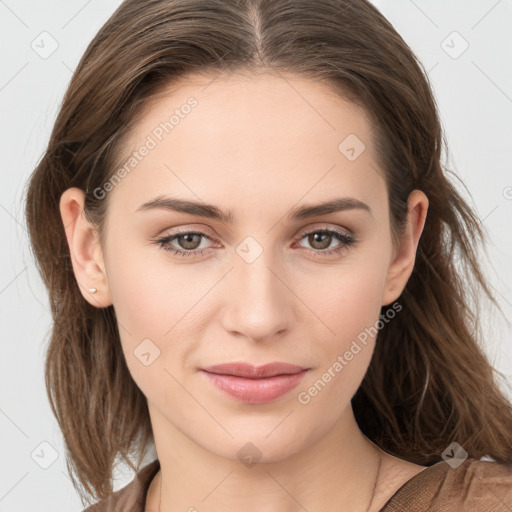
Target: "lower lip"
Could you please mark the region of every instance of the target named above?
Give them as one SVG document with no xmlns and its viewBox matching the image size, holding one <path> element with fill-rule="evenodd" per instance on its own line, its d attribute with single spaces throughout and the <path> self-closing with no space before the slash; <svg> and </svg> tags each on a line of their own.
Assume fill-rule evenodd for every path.
<svg viewBox="0 0 512 512">
<path fill-rule="evenodd" d="M 279 375 L 265 378 L 255 379 L 216 374 L 203 371 L 202 372 L 209 380 L 213 385 L 234 398 L 247 403 L 258 404 L 268 403 L 282 396 L 297 386 L 308 370 L 304 370 L 293 374 Z"/>
</svg>

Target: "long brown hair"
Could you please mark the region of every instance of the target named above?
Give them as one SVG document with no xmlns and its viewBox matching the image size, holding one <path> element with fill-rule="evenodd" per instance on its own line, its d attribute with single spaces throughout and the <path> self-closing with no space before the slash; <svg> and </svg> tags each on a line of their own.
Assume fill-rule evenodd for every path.
<svg viewBox="0 0 512 512">
<path fill-rule="evenodd" d="M 403 311 L 379 331 L 373 359 L 352 404 L 360 429 L 385 451 L 412 462 L 428 466 L 441 460 L 442 451 L 455 440 L 475 459 L 487 455 L 497 462 L 512 462 L 512 409 L 499 387 L 496 371 L 485 357 L 478 310 L 484 297 L 500 310 L 482 272 L 477 249 L 488 237 L 475 213 L 448 178 L 453 172 L 442 166 L 442 148 L 447 146 L 426 72 L 409 47 L 379 11 L 365 0 L 127 0 L 117 9 L 88 46 L 70 82 L 43 157 L 31 177 L 27 192 L 26 213 L 33 249 L 50 298 L 54 325 L 46 357 L 46 384 L 50 403 L 65 438 L 69 473 L 83 500 L 104 498 L 112 492 L 112 473 L 118 456 L 137 471 L 152 433 L 146 399 L 131 377 L 123 355 L 113 306 L 97 309 L 84 300 L 75 279 L 59 210 L 60 195 L 71 186 L 86 191 L 85 212 L 101 234 L 109 200 L 93 192 L 111 177 L 120 161 L 120 143 L 152 95 L 188 73 L 231 73 L 237 70 L 292 73 L 325 82 L 338 94 L 365 107 L 374 125 L 375 141 L 388 188 L 391 225 L 394 243 L 405 225 L 409 192 L 420 188 L 429 198 L 429 210 L 412 274 L 399 300 Z M 130 457 L 138 455 L 135 466 Z"/>
</svg>

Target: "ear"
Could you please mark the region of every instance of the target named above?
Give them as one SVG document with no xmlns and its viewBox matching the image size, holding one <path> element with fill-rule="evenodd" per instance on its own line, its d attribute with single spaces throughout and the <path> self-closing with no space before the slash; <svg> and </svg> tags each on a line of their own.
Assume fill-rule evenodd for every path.
<svg viewBox="0 0 512 512">
<path fill-rule="evenodd" d="M 84 213 L 85 195 L 83 191 L 78 188 L 69 188 L 60 197 L 60 213 L 63 222 L 70 253 L 74 273 L 81 292 L 85 299 L 92 305 L 99 308 L 107 307 L 112 304 L 111 296 L 104 261 L 97 230 L 87 219 Z M 96 288 L 96 293 L 90 290 Z"/>
<path fill-rule="evenodd" d="M 419 240 L 425 224 L 429 202 L 427 197 L 421 190 L 413 190 L 409 196 L 408 201 L 407 228 L 399 242 L 399 247 L 395 249 L 393 259 L 389 267 L 382 300 L 382 306 L 387 305 L 395 301 L 401 294 L 407 283 L 412 273 L 414 267 Z"/>
</svg>

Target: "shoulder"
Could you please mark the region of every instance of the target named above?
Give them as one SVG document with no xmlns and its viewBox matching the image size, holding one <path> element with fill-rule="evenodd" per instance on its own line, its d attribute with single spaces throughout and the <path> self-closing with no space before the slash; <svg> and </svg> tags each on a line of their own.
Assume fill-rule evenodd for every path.
<svg viewBox="0 0 512 512">
<path fill-rule="evenodd" d="M 158 458 L 156 460 L 143 467 L 135 476 L 131 482 L 121 489 L 115 492 L 107 498 L 86 508 L 81 512 L 144 512 L 144 506 L 147 492 L 153 478 L 161 467 Z"/>
<path fill-rule="evenodd" d="M 457 467 L 453 467 L 443 460 L 423 470 L 402 485 L 381 510 L 381 512 L 463 511 L 480 512 L 504 512 L 512 510 L 512 464 L 504 464 L 495 462 L 467 459 Z"/>
</svg>

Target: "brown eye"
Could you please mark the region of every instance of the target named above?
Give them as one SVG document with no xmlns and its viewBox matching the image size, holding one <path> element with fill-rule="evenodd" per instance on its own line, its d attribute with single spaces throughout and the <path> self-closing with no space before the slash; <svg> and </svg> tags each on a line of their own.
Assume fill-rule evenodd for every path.
<svg viewBox="0 0 512 512">
<path fill-rule="evenodd" d="M 178 233 L 172 234 L 156 240 L 154 242 L 165 250 L 181 257 L 190 257 L 203 255 L 207 251 L 209 250 L 208 247 L 199 247 L 203 241 L 207 242 L 212 240 L 209 236 L 201 232 L 180 232 Z"/>
<path fill-rule="evenodd" d="M 200 244 L 203 235 L 195 233 L 188 233 L 176 236 L 175 238 L 181 248 L 189 250 L 193 250 L 197 249 Z"/>
<path fill-rule="evenodd" d="M 344 233 L 335 229 L 329 229 L 325 228 L 303 233 L 299 241 L 306 240 L 309 247 L 302 245 L 300 246 L 309 251 L 322 256 L 336 254 L 346 250 L 357 241 L 355 240 L 354 235 Z M 331 245 L 333 241 L 337 241 L 337 245 L 331 246 Z"/>
<path fill-rule="evenodd" d="M 329 247 L 333 238 L 332 235 L 320 232 L 316 232 L 308 235 L 308 241 L 313 249 L 321 250 L 325 249 Z"/>
</svg>

